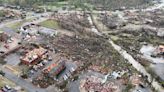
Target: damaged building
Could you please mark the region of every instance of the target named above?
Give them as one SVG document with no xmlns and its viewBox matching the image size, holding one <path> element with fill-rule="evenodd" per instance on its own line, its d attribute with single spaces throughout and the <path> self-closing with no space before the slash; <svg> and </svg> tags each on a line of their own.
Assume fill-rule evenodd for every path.
<svg viewBox="0 0 164 92">
<path fill-rule="evenodd" d="M 43 71 L 44 73 L 48 73 L 49 76 L 53 78 L 58 76 L 61 72 L 65 70 L 66 66 L 65 65 L 65 61 L 61 61 L 63 62 L 59 62 L 58 64 L 53 63 L 55 64 L 52 64 L 49 66 Z"/>
<path fill-rule="evenodd" d="M 21 57 L 21 62 L 24 64 L 28 65 L 32 65 L 38 63 L 41 59 L 43 55 L 47 53 L 47 50 L 41 47 L 37 48 L 36 48 L 32 50 L 27 52 L 25 55 L 26 56 Z"/>
</svg>

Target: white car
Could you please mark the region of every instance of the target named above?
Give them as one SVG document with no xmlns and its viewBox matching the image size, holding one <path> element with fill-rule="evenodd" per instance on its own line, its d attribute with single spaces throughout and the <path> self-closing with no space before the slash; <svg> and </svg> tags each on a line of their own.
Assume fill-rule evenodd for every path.
<svg viewBox="0 0 164 92">
<path fill-rule="evenodd" d="M 76 70 L 72 67 L 70 70 L 70 72 L 74 72 Z"/>
<path fill-rule="evenodd" d="M 5 87 L 7 90 L 11 90 L 11 87 L 9 85 L 5 85 Z"/>
<path fill-rule="evenodd" d="M 67 75 L 64 75 L 63 78 L 65 80 L 69 79 L 68 78 Z"/>
</svg>

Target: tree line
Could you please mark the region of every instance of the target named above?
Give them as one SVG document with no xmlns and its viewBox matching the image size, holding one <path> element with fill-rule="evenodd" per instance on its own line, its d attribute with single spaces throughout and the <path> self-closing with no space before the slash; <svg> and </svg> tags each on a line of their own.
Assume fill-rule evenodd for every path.
<svg viewBox="0 0 164 92">
<path fill-rule="evenodd" d="M 6 4 L 11 5 L 15 5 L 25 7 L 30 7 L 34 5 L 39 5 L 46 4 L 48 2 L 55 2 L 64 1 L 68 1 L 66 0 L 0 0 L 0 4 L 2 5 Z"/>
</svg>

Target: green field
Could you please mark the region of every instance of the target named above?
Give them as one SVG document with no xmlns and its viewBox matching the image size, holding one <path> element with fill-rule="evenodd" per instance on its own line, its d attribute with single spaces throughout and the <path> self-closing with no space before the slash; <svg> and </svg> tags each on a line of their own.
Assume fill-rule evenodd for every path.
<svg viewBox="0 0 164 92">
<path fill-rule="evenodd" d="M 50 19 L 45 21 L 44 21 L 38 24 L 44 27 L 54 29 L 58 29 L 59 27 L 58 22 L 55 20 Z"/>
</svg>

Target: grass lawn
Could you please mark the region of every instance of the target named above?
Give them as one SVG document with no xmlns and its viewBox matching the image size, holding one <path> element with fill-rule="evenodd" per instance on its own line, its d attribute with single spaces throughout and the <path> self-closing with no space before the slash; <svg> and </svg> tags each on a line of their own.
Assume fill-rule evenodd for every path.
<svg viewBox="0 0 164 92">
<path fill-rule="evenodd" d="M 16 85 L 16 84 L 6 78 L 2 76 L 0 76 L 0 88 L 6 85 L 8 85 L 12 87 L 15 87 Z"/>
<path fill-rule="evenodd" d="M 49 19 L 49 20 L 44 21 L 40 23 L 39 24 L 44 27 L 54 29 L 58 29 L 59 27 L 59 26 L 56 20 Z"/>
<path fill-rule="evenodd" d="M 4 30 L 0 29 L 0 33 L 3 33 L 3 31 Z"/>
<path fill-rule="evenodd" d="M 16 23 L 6 26 L 16 31 L 18 31 L 18 28 L 22 26 L 21 25 L 24 23 L 21 21 Z"/>
<path fill-rule="evenodd" d="M 32 21 L 34 19 L 32 18 L 30 19 L 24 20 L 11 24 L 6 27 L 8 27 L 16 31 L 20 31 L 17 29 L 22 26 L 23 23 Z"/>
</svg>

